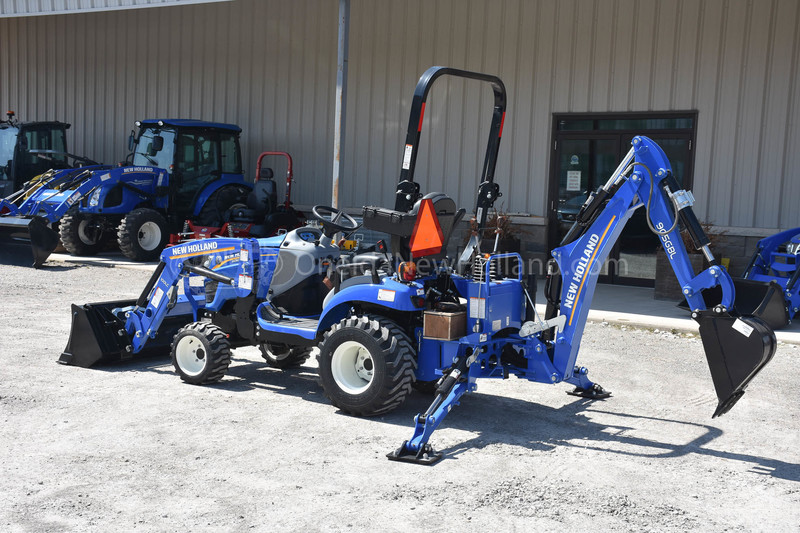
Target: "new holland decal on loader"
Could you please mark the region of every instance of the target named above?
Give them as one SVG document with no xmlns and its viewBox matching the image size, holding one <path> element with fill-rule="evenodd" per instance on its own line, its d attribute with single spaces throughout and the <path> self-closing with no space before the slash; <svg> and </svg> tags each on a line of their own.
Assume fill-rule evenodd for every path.
<svg viewBox="0 0 800 533">
<path fill-rule="evenodd" d="M 475 209 L 479 229 L 485 227 L 488 213 L 500 192 L 494 176 L 507 100 L 503 82 L 495 76 L 434 66 L 420 78 L 414 94 L 395 208 L 364 207 L 364 227 L 391 234 L 392 255 L 377 252 L 357 255 L 346 264 L 332 237 L 338 232 L 352 233 L 359 225 L 340 210 L 317 206 L 313 212 L 322 229 L 306 226 L 280 236 L 261 239 L 212 239 L 183 244 L 164 251 L 158 268 L 138 300 L 73 306 L 73 330 L 60 362 L 81 366 L 129 359 L 149 351 L 165 353 L 169 346 L 175 370 L 184 381 L 198 385 L 222 380 L 231 361 L 231 348 L 243 345 L 258 345 L 268 364 L 281 368 L 301 365 L 318 346 L 319 377 L 326 396 L 340 410 L 359 416 L 381 415 L 400 406 L 414 387 L 436 391 L 429 409 L 416 416 L 413 435 L 389 455 L 389 459 L 430 465 L 441 458 L 428 440 L 463 394 L 476 390 L 478 378 L 505 378 L 512 374 L 533 382 L 571 384 L 572 394 L 597 399 L 609 396 L 576 361 L 599 269 L 632 213 L 641 206 L 671 252 L 670 260 L 697 322 L 719 402 L 713 416 L 725 414 L 743 396 L 746 387 L 776 352 L 775 333 L 761 320 L 734 312 L 735 289 L 730 276 L 712 257 L 691 207 L 692 195 L 676 186 L 666 155 L 654 141 L 640 136 L 633 139 L 632 148 L 608 181 L 589 197 L 561 246 L 554 250 L 546 289 L 547 309 L 543 317 L 536 315 L 534 284 L 523 282 L 521 270 L 502 268 L 509 261 L 522 262 L 519 255 L 482 250 L 475 234 L 456 268 L 442 259 L 453 228 L 465 214 L 443 193 L 420 194 L 414 175 L 425 101 L 431 84 L 443 74 L 489 83 L 494 93 L 494 107 Z M 679 236 L 678 219 L 683 221 L 712 266 L 695 275 Z M 721 286 L 721 302 L 708 309 L 700 291 Z"/>
</svg>

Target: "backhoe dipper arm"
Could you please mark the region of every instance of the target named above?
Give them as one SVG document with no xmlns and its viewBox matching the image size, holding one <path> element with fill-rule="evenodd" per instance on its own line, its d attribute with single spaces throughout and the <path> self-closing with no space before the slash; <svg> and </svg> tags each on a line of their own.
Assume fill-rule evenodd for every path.
<svg viewBox="0 0 800 533">
<path fill-rule="evenodd" d="M 651 228 L 657 233 L 695 319 L 700 323 L 700 329 L 720 402 L 715 416 L 723 414 L 738 400 L 748 382 L 766 363 L 774 352 L 774 332 L 756 318 L 739 319 L 733 314 L 735 294 L 733 282 L 726 270 L 716 262 L 708 247 L 708 241 L 691 209 L 693 198 L 690 192 L 678 190 L 666 155 L 656 143 L 639 135 L 632 140 L 632 149 L 605 185 L 588 199 L 568 237 L 563 244 L 552 252 L 561 275 L 561 295 L 559 311 L 566 317 L 565 328 L 554 338 L 553 363 L 561 374 L 559 378 L 572 383 L 576 382 L 575 365 L 581 338 L 600 270 L 628 220 L 636 209 L 644 205 Z M 681 237 L 677 217 L 681 218 L 687 227 L 697 247 L 703 251 L 711 266 L 695 276 Z M 716 286 L 721 288 L 722 298 L 712 311 L 708 311 L 701 291 Z M 747 371 L 730 368 L 735 366 L 746 367 Z M 746 358 L 754 361 L 742 363 Z"/>
</svg>

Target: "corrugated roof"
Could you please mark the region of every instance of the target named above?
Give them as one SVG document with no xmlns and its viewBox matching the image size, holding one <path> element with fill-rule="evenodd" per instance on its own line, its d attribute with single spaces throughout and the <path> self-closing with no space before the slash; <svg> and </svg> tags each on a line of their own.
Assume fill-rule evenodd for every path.
<svg viewBox="0 0 800 533">
<path fill-rule="evenodd" d="M 199 4 L 229 1 L 233 0 L 0 0 L 0 18 L 81 13 L 144 8 Z"/>
</svg>

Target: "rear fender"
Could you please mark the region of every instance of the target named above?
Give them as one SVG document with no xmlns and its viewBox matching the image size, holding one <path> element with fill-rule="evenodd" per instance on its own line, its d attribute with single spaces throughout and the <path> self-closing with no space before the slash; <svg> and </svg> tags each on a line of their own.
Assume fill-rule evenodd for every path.
<svg viewBox="0 0 800 533">
<path fill-rule="evenodd" d="M 424 309 L 415 306 L 412 298 L 423 295 L 421 286 L 402 284 L 390 278 L 384 277 L 379 284 L 365 283 L 347 287 L 334 294 L 328 302 L 320 317 L 318 325 L 318 333 L 326 330 L 332 325 L 347 316 L 350 308 L 364 304 L 374 307 L 384 308 L 393 315 L 399 312 L 420 312 Z"/>
<path fill-rule="evenodd" d="M 252 190 L 252 184 L 245 182 L 242 174 L 222 174 L 220 178 L 211 182 L 204 187 L 196 198 L 195 204 L 193 208 L 193 216 L 198 216 L 203 207 L 213 193 L 224 187 L 234 185 L 238 185 L 250 190 Z"/>
</svg>

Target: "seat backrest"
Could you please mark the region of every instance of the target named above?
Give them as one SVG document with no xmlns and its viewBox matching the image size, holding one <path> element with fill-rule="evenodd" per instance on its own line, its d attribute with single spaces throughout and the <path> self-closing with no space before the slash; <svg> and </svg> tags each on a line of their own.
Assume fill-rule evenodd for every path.
<svg viewBox="0 0 800 533">
<path fill-rule="evenodd" d="M 265 215 L 273 212 L 277 205 L 277 184 L 271 179 L 259 179 L 255 183 L 252 191 L 248 194 L 247 201 L 248 208 L 255 210 L 260 214 L 262 213 Z"/>
</svg>

